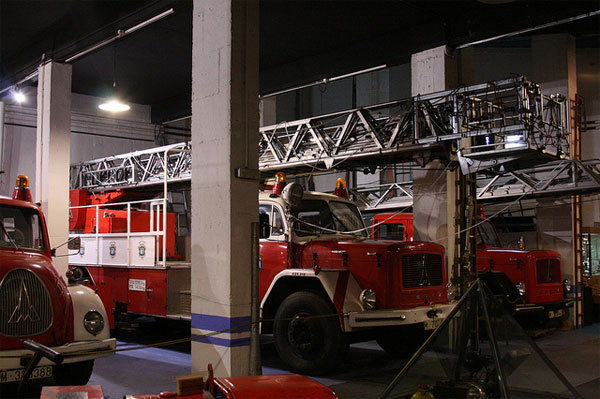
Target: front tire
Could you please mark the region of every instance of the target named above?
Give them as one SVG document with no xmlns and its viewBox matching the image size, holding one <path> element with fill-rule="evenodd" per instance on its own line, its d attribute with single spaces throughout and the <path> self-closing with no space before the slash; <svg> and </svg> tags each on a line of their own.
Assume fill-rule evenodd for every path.
<svg viewBox="0 0 600 399">
<path fill-rule="evenodd" d="M 347 348 L 347 343 L 340 327 L 339 317 L 334 316 L 330 317 L 310 318 L 314 316 L 331 315 L 337 313 L 331 304 L 318 294 L 306 291 L 301 291 L 290 295 L 281 303 L 275 315 L 274 330 L 275 347 L 280 357 L 295 372 L 306 374 L 322 374 L 328 372 L 342 360 Z"/>
<path fill-rule="evenodd" d="M 57 365 L 53 366 L 53 376 L 54 380 L 57 385 L 86 385 L 90 378 L 92 373 L 94 360 L 90 360 L 81 362 Z"/>
</svg>

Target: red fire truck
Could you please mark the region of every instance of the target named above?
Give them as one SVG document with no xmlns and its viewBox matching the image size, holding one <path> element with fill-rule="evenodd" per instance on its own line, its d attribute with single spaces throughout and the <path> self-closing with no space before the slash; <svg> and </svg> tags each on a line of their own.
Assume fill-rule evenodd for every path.
<svg viewBox="0 0 600 399">
<path fill-rule="evenodd" d="M 53 377 L 57 384 L 86 384 L 91 374 L 95 358 L 108 355 L 115 346 L 115 340 L 109 337 L 109 330 L 105 323 L 107 316 L 99 297 L 88 287 L 82 285 L 67 283 L 59 275 L 51 260 L 55 250 L 50 247 L 45 220 L 41 209 L 31 201 L 28 177 L 20 175 L 12 198 L 0 197 L 0 301 L 2 309 L 0 313 L 0 383 L 21 381 L 25 366 L 32 353 L 24 348 L 23 341 L 28 339 L 47 346 L 65 356 L 62 364 L 54 365 L 44 358 L 33 371 L 31 378 Z"/>
<path fill-rule="evenodd" d="M 533 322 L 536 326 L 549 325 L 561 318 L 572 304 L 572 299 L 567 297 L 570 287 L 568 280 L 563 280 L 560 253 L 548 250 L 526 250 L 503 248 L 493 224 L 484 217 L 481 207 L 477 229 L 477 267 L 479 275 L 494 292 L 504 297 L 505 303 L 523 324 L 529 325 Z M 413 241 L 413 215 L 409 213 L 382 213 L 374 216 L 372 222 L 372 236 L 377 239 L 387 239 Z"/>
<path fill-rule="evenodd" d="M 303 191 L 297 183 L 286 186 L 285 175 L 278 174 L 275 186 L 259 192 L 260 248 L 260 293 L 263 322 L 261 326 L 262 333 L 273 333 L 276 348 L 280 356 L 292 369 L 300 372 L 319 373 L 331 369 L 344 354 L 349 342 L 375 338 L 386 351 L 398 355 L 411 353 L 446 316 L 452 308 L 447 296 L 447 277 L 443 246 L 431 243 L 371 240 L 357 206 L 346 198 L 335 195 Z M 70 259 L 71 266 L 76 267 L 76 274 L 86 276 L 97 289 L 107 308 L 114 312 L 126 311 L 169 317 L 170 298 L 175 302 L 186 294 L 189 302 L 190 268 L 176 269 L 175 263 L 169 261 L 169 244 L 159 247 L 176 230 L 160 205 L 154 212 L 152 206 L 134 210 L 133 203 L 86 205 L 85 216 L 85 220 L 77 223 L 85 228 L 81 238 L 84 250 Z M 148 220 L 146 226 L 154 226 L 148 231 L 135 231 L 133 215 L 138 212 Z M 129 226 L 119 233 L 102 226 L 101 219 L 112 219 L 113 226 Z M 120 207 L 119 213 L 110 209 L 108 205 Z M 120 216 L 129 218 L 125 221 L 114 223 Z M 78 202 L 87 204 L 94 195 Z M 141 239 L 145 242 L 143 256 L 141 250 Z M 172 277 L 173 271 L 182 273 Z"/>
</svg>

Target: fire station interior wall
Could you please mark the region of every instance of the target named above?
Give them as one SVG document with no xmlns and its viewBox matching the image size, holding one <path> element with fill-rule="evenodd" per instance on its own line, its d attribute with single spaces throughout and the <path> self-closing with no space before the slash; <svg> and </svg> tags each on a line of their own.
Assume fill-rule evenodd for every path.
<svg viewBox="0 0 600 399">
<path fill-rule="evenodd" d="M 71 143 L 71 163 L 132 151 L 155 147 L 154 133 L 156 126 L 150 123 L 150 106 L 131 104 L 131 110 L 125 114 L 114 116 L 102 113 L 97 107 L 101 99 L 96 97 L 76 94 L 72 94 Z M 2 150 L 4 154 L 4 174 L 0 174 L 0 194 L 10 195 L 14 187 L 16 176 L 23 173 L 28 175 L 32 180 L 35 176 L 35 148 L 37 115 L 35 90 L 29 90 L 26 102 L 21 105 L 7 103 L 5 107 L 5 144 Z M 35 184 L 31 184 L 32 192 L 35 198 Z"/>
</svg>

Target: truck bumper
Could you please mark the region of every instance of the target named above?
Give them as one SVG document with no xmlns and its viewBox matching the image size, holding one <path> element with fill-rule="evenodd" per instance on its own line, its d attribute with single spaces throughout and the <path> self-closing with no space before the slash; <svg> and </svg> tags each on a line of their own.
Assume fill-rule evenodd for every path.
<svg viewBox="0 0 600 399">
<path fill-rule="evenodd" d="M 563 301 L 554 302 L 550 303 L 534 304 L 527 304 L 517 305 L 514 312 L 518 315 L 529 315 L 536 314 L 548 319 L 558 318 L 563 316 L 566 312 L 567 308 L 573 306 L 573 300 L 569 298 Z"/>
<path fill-rule="evenodd" d="M 113 338 L 103 340 L 85 341 L 79 341 L 70 343 L 56 347 L 52 347 L 52 349 L 64 355 L 64 360 L 61 364 L 74 363 L 112 355 L 116 345 L 116 340 Z M 24 367 L 21 362 L 25 364 L 32 355 L 31 351 L 24 349 L 18 350 L 10 350 L 0 352 L 0 370 L 18 369 Z M 54 363 L 43 357 L 39 362 L 38 366 L 50 365 L 54 365 Z"/>
<path fill-rule="evenodd" d="M 409 309 L 380 310 L 353 312 L 345 314 L 346 326 L 352 329 L 367 327 L 379 327 L 408 325 L 424 323 L 426 329 L 433 329 L 440 325 L 442 321 L 446 318 L 456 304 L 452 303 L 450 304 L 425 306 Z"/>
</svg>

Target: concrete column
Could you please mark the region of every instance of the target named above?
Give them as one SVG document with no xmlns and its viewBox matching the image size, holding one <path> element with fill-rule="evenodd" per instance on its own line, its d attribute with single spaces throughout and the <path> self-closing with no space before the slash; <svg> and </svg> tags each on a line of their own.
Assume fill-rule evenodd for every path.
<svg viewBox="0 0 600 399">
<path fill-rule="evenodd" d="M 194 148 L 192 160 L 192 250 L 192 334 L 207 334 L 245 325 L 245 327 L 192 341 L 192 373 L 206 370 L 207 364 L 212 362 L 216 375 L 247 375 L 249 368 L 250 317 L 251 245 L 251 222 L 258 222 L 258 182 L 234 178 L 234 171 L 238 168 L 258 169 L 258 4 L 254 1 L 194 0 L 193 17 L 192 78 L 192 140 Z"/>
<path fill-rule="evenodd" d="M 52 62 L 40 67 L 38 73 L 37 115 L 36 162 L 35 190 L 34 197 L 36 202 L 41 202 L 48 227 L 51 246 L 57 246 L 67 241 L 68 237 L 69 203 L 70 128 L 71 122 L 71 65 Z M 68 257 L 58 257 L 53 260 L 62 277 L 68 268 Z M 67 255 L 67 247 L 63 246 L 57 250 L 57 255 Z"/>
<path fill-rule="evenodd" d="M 532 51 L 531 55 L 532 73 L 531 80 L 541 85 L 544 93 L 549 95 L 559 93 L 573 100 L 577 91 L 576 45 L 574 36 L 564 34 L 546 35 L 534 36 L 532 40 Z M 561 254 L 562 260 L 563 276 L 574 282 L 576 256 L 575 258 L 573 251 L 573 224 L 571 218 L 572 206 L 569 201 L 561 200 L 557 201 L 539 200 L 536 208 L 537 224 L 537 238 L 538 248 L 542 249 L 555 250 Z M 571 317 L 575 322 L 576 312 L 572 311 Z"/>
<path fill-rule="evenodd" d="M 450 272 L 454 253 L 454 227 L 456 188 L 456 181 L 459 171 L 448 171 L 441 162 L 434 160 L 423 167 L 414 169 L 413 192 L 414 235 L 416 240 L 437 242 L 445 246 Z M 446 46 L 442 46 L 411 55 L 411 68 L 412 96 L 446 90 L 456 86 L 457 78 L 457 62 Z M 454 199 L 449 202 L 448 198 Z"/>
</svg>

